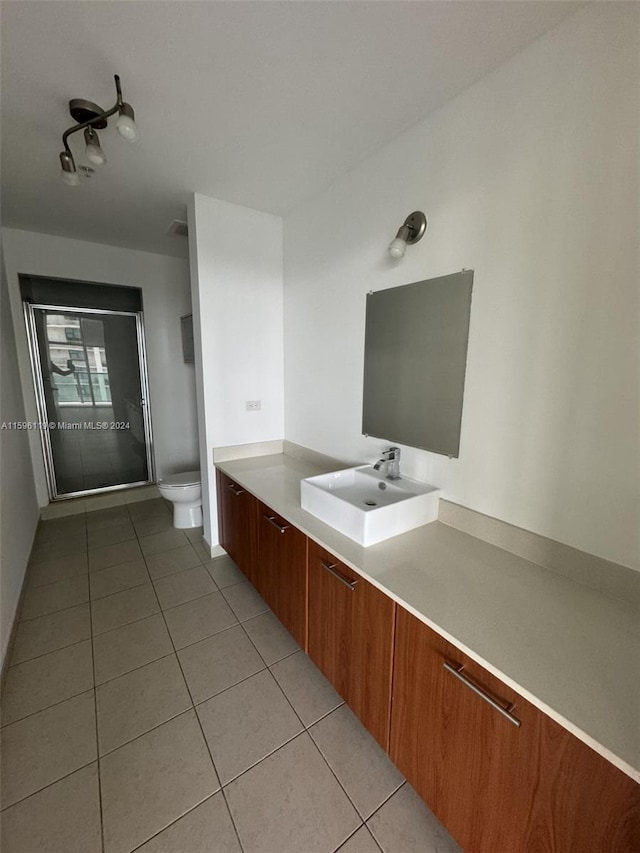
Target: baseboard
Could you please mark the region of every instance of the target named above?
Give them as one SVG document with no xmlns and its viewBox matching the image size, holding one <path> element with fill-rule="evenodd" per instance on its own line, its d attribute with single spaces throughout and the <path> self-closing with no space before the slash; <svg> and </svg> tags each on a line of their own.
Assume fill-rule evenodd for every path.
<svg viewBox="0 0 640 853">
<path fill-rule="evenodd" d="M 30 549 L 28 558 L 24 569 L 20 592 L 14 614 L 9 637 L 0 669 L 0 695 L 3 691 L 14 647 L 27 587 L 27 581 L 32 554 L 38 528 L 38 523 L 35 528 Z"/>
</svg>

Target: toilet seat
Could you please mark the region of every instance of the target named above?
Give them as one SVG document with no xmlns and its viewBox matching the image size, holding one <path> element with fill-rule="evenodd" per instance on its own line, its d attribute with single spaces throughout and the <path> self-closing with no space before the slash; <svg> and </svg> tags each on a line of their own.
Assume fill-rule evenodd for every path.
<svg viewBox="0 0 640 853">
<path fill-rule="evenodd" d="M 160 496 L 173 505 L 173 515 L 174 527 L 178 529 L 185 529 L 199 527 L 203 525 L 202 506 L 202 494 L 201 477 L 199 469 L 173 474 L 160 479 L 157 484 Z"/>
<path fill-rule="evenodd" d="M 158 486 L 169 488 L 183 488 L 189 486 L 201 485 L 201 477 L 199 469 L 198 470 L 169 475 L 158 480 Z"/>
</svg>

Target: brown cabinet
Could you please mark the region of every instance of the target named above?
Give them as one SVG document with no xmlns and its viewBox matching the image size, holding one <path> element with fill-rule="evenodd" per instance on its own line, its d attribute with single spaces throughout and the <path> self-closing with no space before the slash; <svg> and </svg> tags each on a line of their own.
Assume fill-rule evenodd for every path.
<svg viewBox="0 0 640 853">
<path fill-rule="evenodd" d="M 256 498 L 218 469 L 216 473 L 217 481 L 219 536 L 221 545 L 250 581 L 254 580 L 256 556 L 256 532 L 257 502 Z"/>
<path fill-rule="evenodd" d="M 306 649 L 307 554 L 307 539 L 303 533 L 280 517 L 267 506 L 259 502 L 257 519 L 258 545 L 253 583 L 278 618 L 301 646 Z"/>
<path fill-rule="evenodd" d="M 623 773 L 393 601 L 218 470 L 218 504 L 221 544 L 266 600 L 269 606 L 310 656 L 467 853 L 638 853 L 640 849 L 640 787 Z"/>
<path fill-rule="evenodd" d="M 640 849 L 638 830 L 638 787 L 632 780 L 402 608 L 397 609 L 390 752 L 393 761 L 467 853 L 631 853 Z"/>
<path fill-rule="evenodd" d="M 311 540 L 309 544 L 308 654 L 380 744 L 387 750 L 388 746 L 391 687 L 391 676 L 395 603 L 388 597 Z"/>
</svg>

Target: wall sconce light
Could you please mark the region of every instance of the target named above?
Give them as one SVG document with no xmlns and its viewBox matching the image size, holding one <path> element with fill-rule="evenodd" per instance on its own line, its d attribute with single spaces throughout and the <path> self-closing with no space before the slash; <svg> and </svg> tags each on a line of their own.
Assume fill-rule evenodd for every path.
<svg viewBox="0 0 640 853">
<path fill-rule="evenodd" d="M 86 157 L 92 165 L 100 166 L 106 164 L 106 157 L 100 145 L 97 131 L 107 127 L 108 119 L 117 113 L 118 117 L 116 127 L 122 138 L 128 141 L 136 141 L 139 136 L 135 121 L 134 109 L 123 101 L 119 75 L 114 75 L 117 97 L 116 103 L 109 111 L 104 111 L 95 103 L 82 99 L 72 99 L 69 103 L 69 112 L 77 123 L 66 131 L 62 137 L 64 149 L 60 154 L 63 182 L 69 186 L 79 186 L 80 180 L 73 155 L 68 144 L 68 138 L 74 133 L 83 130 L 84 134 Z"/>
<path fill-rule="evenodd" d="M 403 257 L 405 253 L 407 244 L 413 244 L 418 242 L 423 236 L 427 228 L 427 220 L 425 214 L 420 211 L 415 211 L 408 216 L 403 224 L 398 231 L 396 237 L 389 245 L 388 250 L 391 256 L 395 259 L 399 259 Z"/>
</svg>

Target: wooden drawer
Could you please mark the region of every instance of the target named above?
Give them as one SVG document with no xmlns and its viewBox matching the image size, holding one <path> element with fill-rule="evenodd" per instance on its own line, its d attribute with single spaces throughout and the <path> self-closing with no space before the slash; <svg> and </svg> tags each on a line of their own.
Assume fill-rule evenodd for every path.
<svg viewBox="0 0 640 853">
<path fill-rule="evenodd" d="M 260 502 L 258 506 L 258 547 L 254 581 L 255 586 L 276 615 L 302 647 L 306 650 L 307 540 L 303 533 L 280 517 L 264 504 Z"/>
<path fill-rule="evenodd" d="M 221 545 L 249 580 L 253 582 L 256 551 L 256 533 L 257 499 L 225 474 L 217 469 L 216 473 L 217 485 L 219 533 Z"/>
<path fill-rule="evenodd" d="M 390 711 L 393 632 L 395 605 L 393 601 L 314 542 L 309 541 L 309 598 L 308 602 L 309 638 L 308 652 L 310 656 L 371 733 L 384 748 L 388 749 Z"/>
<path fill-rule="evenodd" d="M 632 780 L 402 608 L 398 607 L 395 651 L 390 752 L 392 759 L 467 853 L 636 853 L 640 848 L 638 832 L 638 787 Z"/>
</svg>

